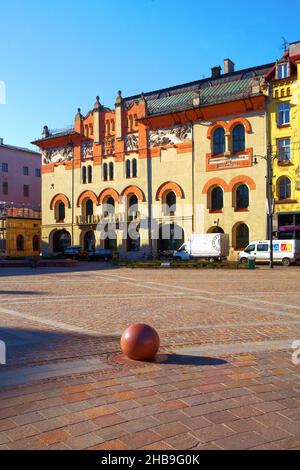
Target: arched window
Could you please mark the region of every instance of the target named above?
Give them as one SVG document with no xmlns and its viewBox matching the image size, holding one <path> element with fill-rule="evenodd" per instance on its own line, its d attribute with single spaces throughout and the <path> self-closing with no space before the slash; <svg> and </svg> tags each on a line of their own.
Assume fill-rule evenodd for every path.
<svg viewBox="0 0 300 470">
<path fill-rule="evenodd" d="M 103 180 L 106 181 L 108 180 L 108 167 L 107 163 L 104 163 L 103 166 Z"/>
<path fill-rule="evenodd" d="M 114 166 L 113 162 L 110 162 L 109 165 L 109 179 L 112 180 L 114 179 Z"/>
<path fill-rule="evenodd" d="M 211 194 L 211 210 L 222 210 L 223 208 L 223 191 L 221 187 L 220 186 L 216 186 L 216 187 L 212 189 Z"/>
<path fill-rule="evenodd" d="M 244 249 L 249 243 L 249 229 L 247 225 L 243 223 L 241 223 L 236 227 L 235 232 L 235 249 Z"/>
<path fill-rule="evenodd" d="M 225 152 L 225 130 L 221 127 L 220 127 L 216 129 L 213 135 L 213 153 L 216 154 L 221 154 Z"/>
<path fill-rule="evenodd" d="M 236 189 L 236 209 L 247 209 L 249 205 L 249 189 L 247 185 L 245 184 L 240 184 Z"/>
<path fill-rule="evenodd" d="M 63 221 L 65 218 L 65 206 L 64 202 L 60 201 L 62 202 L 59 202 L 58 206 L 57 217 L 57 221 Z"/>
<path fill-rule="evenodd" d="M 90 216 L 93 215 L 93 201 L 90 199 L 89 198 L 86 202 L 86 216 Z"/>
<path fill-rule="evenodd" d="M 114 214 L 115 210 L 115 201 L 112 197 L 108 197 L 106 201 L 103 206 L 104 212 L 104 216 L 106 217 L 110 214 Z"/>
<path fill-rule="evenodd" d="M 234 127 L 232 135 L 233 151 L 234 152 L 240 152 L 245 150 L 245 129 L 243 125 L 239 124 Z"/>
<path fill-rule="evenodd" d="M 137 160 L 134 158 L 132 161 L 132 177 L 137 177 Z"/>
<path fill-rule="evenodd" d="M 290 179 L 286 177 L 282 177 L 279 181 L 279 198 L 280 200 L 287 199 L 291 198 L 291 183 Z"/>
<path fill-rule="evenodd" d="M 24 239 L 23 235 L 18 235 L 17 238 L 16 242 L 17 250 L 18 251 L 24 251 Z"/>
<path fill-rule="evenodd" d="M 130 160 L 126 160 L 126 178 L 130 178 L 131 174 L 131 164 Z"/>
<path fill-rule="evenodd" d="M 91 183 L 92 181 L 92 167 L 90 164 L 88 167 L 88 183 Z"/>
<path fill-rule="evenodd" d="M 87 174 L 86 173 L 86 168 L 84 165 L 82 168 L 82 183 L 86 183 Z"/>
<path fill-rule="evenodd" d="M 32 241 L 33 251 L 40 251 L 39 248 L 39 239 L 38 235 L 34 235 Z"/>
<path fill-rule="evenodd" d="M 129 216 L 133 216 L 137 213 L 138 209 L 138 199 L 136 195 L 134 194 L 132 194 L 128 199 L 128 214 Z"/>
<path fill-rule="evenodd" d="M 167 211 L 170 215 L 174 214 L 175 211 L 176 213 L 176 194 L 172 191 L 170 191 L 166 196 L 166 201 Z"/>
</svg>

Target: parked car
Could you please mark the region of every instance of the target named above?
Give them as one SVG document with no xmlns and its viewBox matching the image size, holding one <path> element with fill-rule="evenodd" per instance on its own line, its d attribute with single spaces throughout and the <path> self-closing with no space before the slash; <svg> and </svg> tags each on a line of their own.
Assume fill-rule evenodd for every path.
<svg viewBox="0 0 300 470">
<path fill-rule="evenodd" d="M 159 250 L 158 257 L 161 260 L 168 260 L 172 259 L 174 250 Z"/>
<path fill-rule="evenodd" d="M 111 259 L 112 259 L 112 250 L 110 249 L 96 249 L 96 250 L 92 252 L 88 252 L 87 257 L 89 261 L 96 261 L 103 260 L 107 261 Z"/>
<path fill-rule="evenodd" d="M 74 245 L 67 247 L 63 252 L 62 256 L 64 257 L 62 258 L 81 259 L 82 259 L 86 258 L 86 252 L 82 250 L 81 246 L 79 245 Z"/>
</svg>

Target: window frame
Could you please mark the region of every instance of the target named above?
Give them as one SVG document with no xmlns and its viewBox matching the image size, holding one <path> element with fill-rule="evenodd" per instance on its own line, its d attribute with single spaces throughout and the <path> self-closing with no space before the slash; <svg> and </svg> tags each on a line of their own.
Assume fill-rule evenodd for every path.
<svg viewBox="0 0 300 470">
<path fill-rule="evenodd" d="M 225 153 L 226 145 L 226 139 L 225 130 L 223 127 L 219 126 L 214 130 L 212 140 L 212 151 L 213 155 L 220 155 Z M 216 141 L 216 138 L 217 134 L 221 134 L 222 132 L 222 140 L 220 137 L 219 141 Z M 221 151 L 216 151 L 216 150 L 220 150 Z"/>
<path fill-rule="evenodd" d="M 285 101 L 285 102 L 278 103 L 277 112 L 277 121 L 278 127 L 280 127 L 290 125 L 290 110 L 291 112 L 290 102 Z M 282 108 L 284 109 L 279 109 Z"/>
</svg>

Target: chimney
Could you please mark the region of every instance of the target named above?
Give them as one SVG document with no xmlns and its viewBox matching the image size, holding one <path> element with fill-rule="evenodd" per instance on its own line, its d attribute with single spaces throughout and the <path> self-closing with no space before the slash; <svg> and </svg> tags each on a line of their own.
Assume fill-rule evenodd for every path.
<svg viewBox="0 0 300 470">
<path fill-rule="evenodd" d="M 292 43 L 289 44 L 289 55 L 290 57 L 298 55 L 300 55 L 300 41 Z"/>
<path fill-rule="evenodd" d="M 0 146 L 3 146 L 4 144 L 3 138 L 0 138 Z"/>
<path fill-rule="evenodd" d="M 235 64 L 228 58 L 226 59 L 224 59 L 224 74 L 226 74 L 233 73 L 235 70 Z"/>
<path fill-rule="evenodd" d="M 211 76 L 212 78 L 216 78 L 220 77 L 221 73 L 221 68 L 220 66 L 216 66 L 211 68 Z"/>
</svg>

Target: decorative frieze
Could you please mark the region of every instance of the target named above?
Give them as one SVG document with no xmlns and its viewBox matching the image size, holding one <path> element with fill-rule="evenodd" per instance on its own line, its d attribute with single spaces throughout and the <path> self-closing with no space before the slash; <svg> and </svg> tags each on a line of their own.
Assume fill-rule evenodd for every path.
<svg viewBox="0 0 300 470">
<path fill-rule="evenodd" d="M 93 156 L 93 143 L 91 142 L 86 142 L 81 145 L 81 159 L 84 160 L 88 158 L 94 157 Z"/>
<path fill-rule="evenodd" d="M 73 147 L 71 146 L 67 146 L 63 147 L 58 147 L 50 149 L 46 149 L 42 150 L 43 164 L 56 163 L 58 163 L 71 160 L 73 159 Z"/>
<path fill-rule="evenodd" d="M 178 144 L 190 141 L 192 141 L 192 126 L 188 125 L 182 126 L 181 125 L 168 128 L 164 129 L 160 129 L 152 131 L 152 130 L 148 132 L 148 145 L 151 147 L 156 147 L 170 145 Z"/>
<path fill-rule="evenodd" d="M 139 138 L 138 133 L 133 133 L 135 134 L 129 134 L 125 136 L 125 147 L 127 152 L 130 151 L 137 151 L 139 148 Z"/>
</svg>

